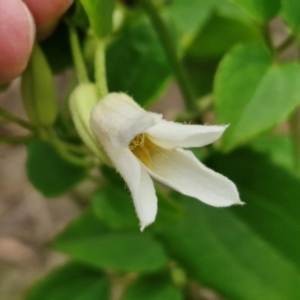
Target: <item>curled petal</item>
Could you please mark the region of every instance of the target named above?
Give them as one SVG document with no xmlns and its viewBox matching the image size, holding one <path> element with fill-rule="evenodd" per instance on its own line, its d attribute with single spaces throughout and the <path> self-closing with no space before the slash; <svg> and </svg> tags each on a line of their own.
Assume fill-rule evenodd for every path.
<svg viewBox="0 0 300 300">
<path fill-rule="evenodd" d="M 141 231 L 150 224 L 154 222 L 157 211 L 157 198 L 152 180 L 145 169 L 138 160 L 128 148 L 117 148 L 113 147 L 108 139 L 101 132 L 97 131 L 98 127 L 94 128 L 92 126 L 92 130 L 97 137 L 116 169 L 121 175 L 127 184 L 132 196 L 137 216 L 139 217 Z"/>
<path fill-rule="evenodd" d="M 180 149 L 174 150 L 169 150 L 161 149 L 161 151 L 154 151 L 151 156 L 152 164 L 151 171 L 149 168 L 148 170 L 151 176 L 163 183 L 186 195 L 196 198 L 209 205 L 217 207 L 224 207 L 236 204 L 244 204 L 240 201 L 238 192 L 234 184 L 226 177 L 208 168 L 200 162 L 197 159 L 192 152 Z"/>
<path fill-rule="evenodd" d="M 164 120 L 162 120 L 152 127 L 146 130 L 149 135 L 149 139 L 154 143 L 165 149 L 183 148 L 198 147 L 204 146 L 213 142 L 220 138 L 227 127 L 228 126 L 221 126 L 213 125 L 215 126 L 203 125 L 196 125 L 182 124 Z"/>
<path fill-rule="evenodd" d="M 161 115 L 153 114 L 148 113 L 139 106 L 128 95 L 121 93 L 110 93 L 98 102 L 98 104 L 93 109 L 91 117 L 91 126 L 99 128 L 97 130 L 104 134 L 109 140 L 112 145 L 117 148 L 125 148 L 136 135 L 145 131 L 149 128 L 157 123 L 161 119 Z"/>
</svg>

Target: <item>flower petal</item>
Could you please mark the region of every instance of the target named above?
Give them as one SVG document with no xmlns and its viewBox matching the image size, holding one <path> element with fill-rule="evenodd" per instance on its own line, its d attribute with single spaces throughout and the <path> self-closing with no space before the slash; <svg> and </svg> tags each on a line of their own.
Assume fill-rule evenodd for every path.
<svg viewBox="0 0 300 300">
<path fill-rule="evenodd" d="M 159 181 L 186 195 L 196 198 L 207 204 L 217 207 L 223 207 L 235 204 L 243 204 L 239 198 L 238 192 L 234 184 L 226 177 L 206 167 L 196 158 L 192 152 L 180 149 L 174 150 L 169 150 L 161 149 L 161 151 L 153 151 L 151 156 L 152 166 L 151 170 L 148 169 L 150 175 Z"/>
<path fill-rule="evenodd" d="M 138 187 L 135 191 L 131 191 L 136 212 L 140 221 L 140 228 L 142 232 L 145 227 L 149 225 L 154 222 L 157 212 L 157 198 L 153 182 L 145 168 L 141 165 L 141 176 L 140 183 Z"/>
<path fill-rule="evenodd" d="M 95 128 L 96 125 L 99 131 L 103 133 L 109 140 L 114 147 L 119 148 L 127 147 L 131 140 L 138 134 L 143 132 L 161 120 L 161 115 L 156 114 L 151 114 L 142 109 L 142 108 L 127 95 L 122 93 L 110 93 L 99 101 L 99 102 L 93 109 L 91 117 L 91 122 Z"/>
<path fill-rule="evenodd" d="M 152 127 L 148 128 L 146 131 L 150 140 L 157 145 L 166 149 L 173 149 L 179 147 L 181 148 L 198 147 L 204 146 L 213 142 L 221 137 L 227 126 L 220 126 L 198 125 L 182 124 L 164 120 L 162 120 Z"/>
<path fill-rule="evenodd" d="M 153 182 L 149 175 L 146 171 L 144 167 L 128 148 L 116 148 L 112 146 L 110 142 L 103 133 L 99 132 L 97 127 L 92 126 L 92 130 L 97 137 L 116 169 L 121 175 L 127 184 L 132 196 L 136 212 L 140 222 L 141 231 L 150 224 L 154 222 L 157 211 L 157 199 Z"/>
</svg>

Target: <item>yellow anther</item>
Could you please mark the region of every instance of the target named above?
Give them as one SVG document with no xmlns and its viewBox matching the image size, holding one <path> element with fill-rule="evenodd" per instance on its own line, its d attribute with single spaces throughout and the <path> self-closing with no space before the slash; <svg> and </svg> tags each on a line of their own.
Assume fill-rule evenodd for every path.
<svg viewBox="0 0 300 300">
<path fill-rule="evenodd" d="M 143 147 L 144 145 L 145 137 L 145 133 L 141 133 L 134 137 L 134 139 L 130 142 L 129 147 L 129 148 L 132 152 L 136 147 Z"/>
<path fill-rule="evenodd" d="M 156 145 L 151 142 L 145 133 L 141 133 L 134 137 L 134 138 L 129 144 L 129 148 L 136 157 L 148 167 L 151 168 L 152 164 L 151 157 L 151 153 L 154 151 L 159 151 L 160 148 Z"/>
</svg>

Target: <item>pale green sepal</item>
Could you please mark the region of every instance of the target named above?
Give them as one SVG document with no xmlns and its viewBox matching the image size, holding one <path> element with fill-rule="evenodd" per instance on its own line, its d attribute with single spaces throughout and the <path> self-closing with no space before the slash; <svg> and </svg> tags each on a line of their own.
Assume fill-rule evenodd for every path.
<svg viewBox="0 0 300 300">
<path fill-rule="evenodd" d="M 52 72 L 48 63 L 42 51 L 36 43 L 33 48 L 32 54 L 25 71 L 22 76 L 22 80 L 21 87 L 24 106 L 27 113 L 28 117 L 33 124 L 41 126 L 51 126 L 55 122 L 57 115 L 57 106 L 55 89 Z"/>
<path fill-rule="evenodd" d="M 103 151 L 100 145 L 91 131 L 90 126 L 90 120 L 91 112 L 94 106 L 98 103 L 99 99 L 98 92 L 96 85 L 91 83 L 82 83 L 76 87 L 70 96 L 69 102 L 72 118 L 78 133 L 81 138 L 86 145 L 94 154 L 100 158 L 100 160 L 107 163 L 109 161 L 106 155 Z"/>
</svg>

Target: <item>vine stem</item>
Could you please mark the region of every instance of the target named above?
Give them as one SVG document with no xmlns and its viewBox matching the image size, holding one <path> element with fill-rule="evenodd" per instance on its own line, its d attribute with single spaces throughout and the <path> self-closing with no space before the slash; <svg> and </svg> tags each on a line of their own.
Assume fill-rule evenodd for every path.
<svg viewBox="0 0 300 300">
<path fill-rule="evenodd" d="M 292 142 L 293 140 L 294 163 L 294 169 L 297 174 L 300 175 L 300 107 L 297 107 L 293 113 L 288 120 L 290 129 L 290 135 Z M 268 26 L 267 25 L 263 27 L 263 28 L 267 44 L 272 49 L 274 53 L 274 57 L 278 59 L 278 55 L 284 51 L 286 49 L 295 41 L 294 37 L 292 35 L 287 37 L 280 45 L 275 48 L 273 46 Z M 298 54 L 300 51 L 300 47 L 298 47 Z"/>
<path fill-rule="evenodd" d="M 0 137 L 0 143 L 7 144 L 25 144 L 33 140 L 33 136 L 29 135 L 27 136 L 16 136 Z"/>
<path fill-rule="evenodd" d="M 194 110 L 197 108 L 195 98 L 192 91 L 186 74 L 179 60 L 177 55 L 175 46 L 173 41 L 164 22 L 159 13 L 158 10 L 151 0 L 139 0 L 150 20 L 154 28 L 162 46 L 164 50 L 166 56 L 173 71 L 175 75 L 182 94 L 186 102 L 187 108 L 190 110 Z"/>
<path fill-rule="evenodd" d="M 47 136 L 46 140 L 52 144 L 61 156 L 62 157 L 67 161 L 75 165 L 81 166 L 83 167 L 90 168 L 94 166 L 94 163 L 81 158 L 74 155 L 70 153 L 64 143 L 61 142 L 56 133 L 52 128 L 51 128 L 47 130 Z"/>
<path fill-rule="evenodd" d="M 72 24 L 68 24 L 69 33 L 69 37 L 71 48 L 74 63 L 77 77 L 80 82 L 84 83 L 88 83 L 89 81 L 88 77 L 87 72 L 82 54 L 78 37 L 76 29 Z"/>
<path fill-rule="evenodd" d="M 14 115 L 10 112 L 0 107 L 0 117 L 1 117 L 5 120 L 10 122 L 15 123 L 29 130 L 33 130 L 33 126 L 29 123 L 22 119 Z"/>
<path fill-rule="evenodd" d="M 294 36 L 291 35 L 289 36 L 275 49 L 277 53 L 280 53 L 284 51 L 285 50 L 295 42 L 295 40 Z"/>
<path fill-rule="evenodd" d="M 295 169 L 298 175 L 300 175 L 300 107 L 298 107 L 290 118 L 289 121 L 290 129 L 291 133 L 291 137 L 293 141 L 294 147 L 294 157 Z"/>
<path fill-rule="evenodd" d="M 96 83 L 98 90 L 100 98 L 102 98 L 108 94 L 107 82 L 106 77 L 106 73 L 105 46 L 105 40 L 103 39 L 98 39 L 97 42 L 96 46 L 95 59 L 95 73 Z"/>
<path fill-rule="evenodd" d="M 10 84 L 6 84 L 2 85 L 0 83 L 0 93 L 6 91 L 8 89 L 9 85 Z"/>
<path fill-rule="evenodd" d="M 90 153 L 88 149 L 83 146 L 78 145 L 66 142 L 67 141 L 61 140 L 60 139 L 60 143 L 67 149 L 68 149 L 68 151 L 80 154 L 85 154 L 85 155 Z"/>
</svg>

